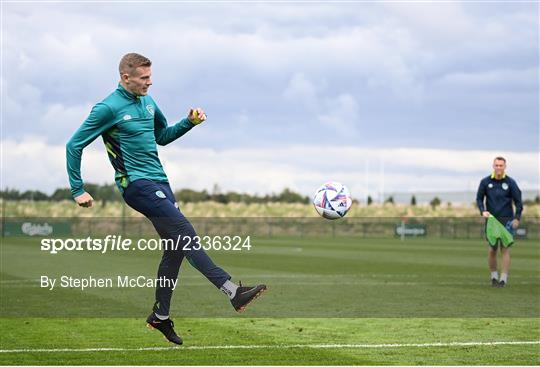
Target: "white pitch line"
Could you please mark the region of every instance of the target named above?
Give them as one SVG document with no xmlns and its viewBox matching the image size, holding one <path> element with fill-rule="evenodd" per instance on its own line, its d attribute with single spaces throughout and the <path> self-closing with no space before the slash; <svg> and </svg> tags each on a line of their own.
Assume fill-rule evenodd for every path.
<svg viewBox="0 0 540 367">
<path fill-rule="evenodd" d="M 481 346 L 518 345 L 540 345 L 540 341 L 496 341 L 492 342 L 452 342 L 426 343 L 420 344 L 416 343 L 398 344 L 300 344 L 254 345 L 225 345 L 162 347 L 121 348 L 70 348 L 48 349 L 1 349 L 0 353 L 43 353 L 66 352 L 101 352 L 105 351 L 122 352 L 151 351 L 184 350 L 199 350 L 222 349 L 283 349 L 296 348 L 319 349 L 373 349 L 396 348 L 405 348 L 410 347 L 419 348 L 442 347 L 458 347 Z"/>
</svg>

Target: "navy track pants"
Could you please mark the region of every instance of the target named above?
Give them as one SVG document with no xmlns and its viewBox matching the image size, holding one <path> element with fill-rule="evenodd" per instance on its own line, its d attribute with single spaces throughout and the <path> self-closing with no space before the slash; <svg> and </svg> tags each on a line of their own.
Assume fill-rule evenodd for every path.
<svg viewBox="0 0 540 367">
<path fill-rule="evenodd" d="M 179 246 L 176 248 L 165 248 L 159 265 L 157 277 L 173 280 L 177 279 L 181 263 L 184 257 L 211 282 L 218 288 L 231 278 L 229 274 L 215 264 L 202 248 L 195 250 L 184 250 L 184 246 L 190 242 L 185 237 L 192 238 L 197 235 L 193 227 L 177 206 L 173 192 L 167 182 L 156 182 L 146 179 L 140 179 L 130 183 L 123 193 L 124 200 L 128 205 L 148 218 L 153 224 L 160 237 L 164 239 L 171 239 L 176 243 L 180 235 Z M 173 292 L 171 287 L 162 287 L 158 286 L 155 293 L 156 301 L 154 308 L 155 313 L 165 316 L 169 315 L 171 297 Z"/>
</svg>

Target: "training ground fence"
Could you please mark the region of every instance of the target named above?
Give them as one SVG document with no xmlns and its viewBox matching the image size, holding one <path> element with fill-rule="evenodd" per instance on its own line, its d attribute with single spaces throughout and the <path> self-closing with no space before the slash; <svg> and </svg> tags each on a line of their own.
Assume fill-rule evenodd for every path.
<svg viewBox="0 0 540 367">
<path fill-rule="evenodd" d="M 255 217 L 245 218 L 208 218 L 189 218 L 198 234 L 212 236 L 232 235 L 262 237 L 329 237 L 333 238 L 344 237 L 366 238 L 371 237 L 393 238 L 423 237 L 455 239 L 483 239 L 485 235 L 485 220 L 481 218 L 466 218 L 420 217 L 410 218 L 382 217 L 351 217 L 332 221 L 320 218 Z M 105 236 L 110 234 L 121 235 L 132 238 L 141 237 L 156 237 L 156 232 L 151 222 L 145 218 L 31 218 L 3 217 L 1 223 L 1 237 L 49 236 L 64 237 Z M 516 232 L 516 238 L 521 239 L 536 240 L 540 239 L 540 218 L 524 218 Z"/>
</svg>

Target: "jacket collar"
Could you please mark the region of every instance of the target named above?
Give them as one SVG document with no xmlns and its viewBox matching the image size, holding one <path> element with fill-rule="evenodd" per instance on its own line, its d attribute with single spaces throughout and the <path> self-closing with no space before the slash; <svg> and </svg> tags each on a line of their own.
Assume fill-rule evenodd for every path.
<svg viewBox="0 0 540 367">
<path fill-rule="evenodd" d="M 496 179 L 496 176 L 494 170 L 491 175 L 491 179 Z M 504 173 L 501 179 L 507 178 L 506 177 L 506 173 Z"/>
<path fill-rule="evenodd" d="M 128 99 L 133 100 L 138 100 L 140 97 L 133 94 L 123 87 L 121 83 L 118 83 L 118 87 L 117 89 L 121 95 Z"/>
</svg>

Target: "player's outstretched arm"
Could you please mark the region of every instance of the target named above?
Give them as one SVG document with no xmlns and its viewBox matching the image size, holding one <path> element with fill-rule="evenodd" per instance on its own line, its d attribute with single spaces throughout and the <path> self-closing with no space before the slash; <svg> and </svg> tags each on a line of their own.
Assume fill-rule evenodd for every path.
<svg viewBox="0 0 540 367">
<path fill-rule="evenodd" d="M 154 119 L 154 132 L 157 144 L 162 145 L 166 145 L 181 137 L 195 126 L 205 121 L 206 119 L 206 114 L 201 108 L 191 109 L 190 110 L 187 117 L 181 120 L 177 123 L 175 125 L 169 126 L 165 117 L 158 107 L 156 105 Z"/>
<path fill-rule="evenodd" d="M 85 192 L 80 170 L 82 154 L 84 148 L 104 132 L 111 128 L 114 124 L 112 111 L 105 103 L 99 103 L 93 107 L 88 117 L 81 126 L 75 133 L 66 145 L 66 153 L 67 169 L 72 195 L 76 202 L 81 206 L 88 207 L 92 206 L 93 199 L 90 194 Z"/>
</svg>

